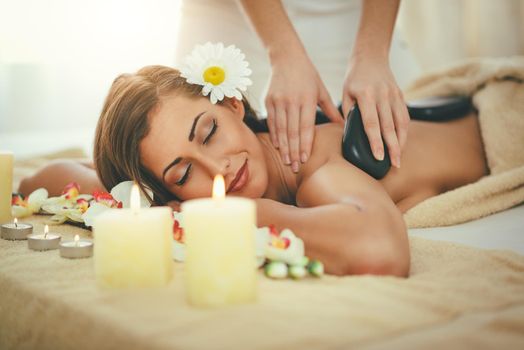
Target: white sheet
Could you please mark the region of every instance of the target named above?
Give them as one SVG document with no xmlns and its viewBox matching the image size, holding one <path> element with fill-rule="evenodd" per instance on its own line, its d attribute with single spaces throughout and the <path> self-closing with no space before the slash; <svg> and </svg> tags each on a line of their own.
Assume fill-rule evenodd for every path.
<svg viewBox="0 0 524 350">
<path fill-rule="evenodd" d="M 412 236 L 417 236 L 429 239 L 454 242 L 485 249 L 509 249 L 524 255 L 524 204 L 499 213 L 466 223 L 452 226 L 417 229 L 411 229 L 407 232 Z"/>
</svg>

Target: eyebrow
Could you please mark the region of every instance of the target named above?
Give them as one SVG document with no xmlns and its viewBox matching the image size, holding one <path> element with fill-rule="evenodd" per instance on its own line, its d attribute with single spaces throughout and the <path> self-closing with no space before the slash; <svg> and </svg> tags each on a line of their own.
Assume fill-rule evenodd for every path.
<svg viewBox="0 0 524 350">
<path fill-rule="evenodd" d="M 200 118 L 205 112 L 206 111 L 199 113 L 194 119 L 191 130 L 189 135 L 188 140 L 191 141 L 194 139 L 196 126 L 198 121 Z"/>
<path fill-rule="evenodd" d="M 200 113 L 195 117 L 189 134 L 188 139 L 190 142 L 194 139 L 196 127 L 198 121 L 205 112 L 205 111 Z M 183 157 L 178 157 L 168 165 L 163 171 L 162 176 L 162 180 L 165 182 L 164 178 L 169 169 L 174 166 L 181 162 L 182 158 Z"/>
</svg>

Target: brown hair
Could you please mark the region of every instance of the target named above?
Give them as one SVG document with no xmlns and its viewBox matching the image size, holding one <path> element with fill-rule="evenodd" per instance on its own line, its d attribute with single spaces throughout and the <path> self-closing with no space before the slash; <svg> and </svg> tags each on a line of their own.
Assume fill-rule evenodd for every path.
<svg viewBox="0 0 524 350">
<path fill-rule="evenodd" d="M 96 129 L 94 148 L 94 163 L 99 178 L 108 191 L 121 182 L 129 180 L 136 181 L 151 202 L 162 204 L 177 198 L 147 169 L 140 162 L 139 144 L 149 131 L 148 115 L 158 104 L 161 98 L 173 93 L 177 93 L 196 98 L 201 97 L 202 86 L 187 83 L 178 70 L 169 67 L 156 65 L 144 67 L 134 74 L 123 74 L 115 79 L 106 98 Z M 246 111 L 244 121 L 253 132 L 267 132 L 267 126 L 263 121 L 259 120 L 245 98 L 243 102 Z M 154 198 L 147 195 L 145 189 L 152 190 Z"/>
</svg>

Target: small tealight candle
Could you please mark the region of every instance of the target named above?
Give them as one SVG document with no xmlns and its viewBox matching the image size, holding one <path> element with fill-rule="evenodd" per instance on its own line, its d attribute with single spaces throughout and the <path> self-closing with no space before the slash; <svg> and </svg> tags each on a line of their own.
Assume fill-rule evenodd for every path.
<svg viewBox="0 0 524 350">
<path fill-rule="evenodd" d="M 61 236 L 51 233 L 50 235 L 48 225 L 45 225 L 44 230 L 44 234 L 32 234 L 27 237 L 28 241 L 28 248 L 33 250 L 40 251 L 58 249 L 61 237 Z"/>
<path fill-rule="evenodd" d="M 60 253 L 61 257 L 73 259 L 80 258 L 85 258 L 93 256 L 93 242 L 85 240 L 80 240 L 78 234 L 74 236 L 74 241 L 68 241 L 60 243 Z"/>
<path fill-rule="evenodd" d="M 24 223 L 19 223 L 16 217 L 13 223 L 9 223 L 1 225 L 1 238 L 7 240 L 23 240 L 27 239 L 27 236 L 33 232 L 33 225 Z"/>
</svg>

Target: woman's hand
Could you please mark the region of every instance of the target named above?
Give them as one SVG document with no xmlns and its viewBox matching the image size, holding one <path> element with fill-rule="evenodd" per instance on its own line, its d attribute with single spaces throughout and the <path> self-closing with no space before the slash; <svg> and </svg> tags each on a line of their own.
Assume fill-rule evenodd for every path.
<svg viewBox="0 0 524 350">
<path fill-rule="evenodd" d="M 280 154 L 284 163 L 292 166 L 293 172 L 298 172 L 300 162 L 305 163 L 310 155 L 314 137 L 316 108 L 318 104 L 331 121 L 343 123 L 343 119 L 333 103 L 326 88 L 320 78 L 318 72 L 304 52 L 295 56 L 283 55 L 280 60 L 272 61 L 272 73 L 268 92 L 265 101 L 268 114 L 268 125 L 272 142 L 275 147 L 279 148 Z"/>
<path fill-rule="evenodd" d="M 392 164 L 398 168 L 400 164 L 401 151 L 404 147 L 407 137 L 409 122 L 409 116 L 402 92 L 398 87 L 387 60 L 382 58 L 372 58 L 360 59 L 352 57 L 346 75 L 343 89 L 342 106 L 345 118 L 356 102 L 358 102 L 365 130 L 369 140 L 372 151 L 376 159 L 382 160 L 384 156 L 383 137 L 388 148 Z"/>
<path fill-rule="evenodd" d="M 166 203 L 167 206 L 171 207 L 172 210 L 179 212 L 181 211 L 181 202 L 177 200 L 173 200 Z"/>
</svg>

